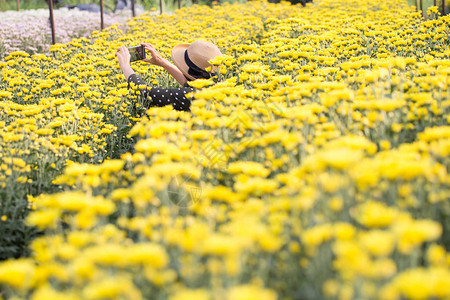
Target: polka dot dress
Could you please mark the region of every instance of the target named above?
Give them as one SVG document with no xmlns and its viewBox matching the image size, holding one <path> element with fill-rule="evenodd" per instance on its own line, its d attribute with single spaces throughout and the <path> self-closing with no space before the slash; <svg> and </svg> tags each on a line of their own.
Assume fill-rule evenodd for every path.
<svg viewBox="0 0 450 300">
<path fill-rule="evenodd" d="M 157 88 L 153 87 L 153 88 L 145 90 L 141 90 L 142 95 L 148 99 L 150 96 L 151 100 L 148 103 L 148 107 L 154 106 L 158 106 L 160 107 L 168 105 L 172 105 L 174 109 L 179 110 L 186 111 L 190 111 L 191 99 L 186 98 L 185 94 L 195 91 L 192 87 L 170 88 Z M 136 86 L 143 85 L 147 85 L 137 74 L 133 74 L 129 76 L 128 81 L 129 87 L 132 81 Z"/>
</svg>

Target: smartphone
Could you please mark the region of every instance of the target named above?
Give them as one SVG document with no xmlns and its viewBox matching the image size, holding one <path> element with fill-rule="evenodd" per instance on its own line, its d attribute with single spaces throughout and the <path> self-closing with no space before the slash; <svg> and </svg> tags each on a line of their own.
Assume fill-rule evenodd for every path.
<svg viewBox="0 0 450 300">
<path fill-rule="evenodd" d="M 132 62 L 140 60 L 145 59 L 145 49 L 143 45 L 138 45 L 140 46 L 128 47 L 129 52 L 131 56 L 130 58 L 130 62 Z"/>
</svg>

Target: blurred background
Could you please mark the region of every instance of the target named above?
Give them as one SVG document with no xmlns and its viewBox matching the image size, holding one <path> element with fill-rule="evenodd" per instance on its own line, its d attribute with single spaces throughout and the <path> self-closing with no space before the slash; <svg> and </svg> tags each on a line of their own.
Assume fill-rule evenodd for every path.
<svg viewBox="0 0 450 300">
<path fill-rule="evenodd" d="M 47 8 L 47 4 L 46 0 L 19 0 L 19 4 L 20 10 Z M 71 5 L 90 4 L 100 4 L 100 0 L 54 0 L 54 7 L 55 9 Z M 159 8 L 160 3 L 159 0 L 135 0 L 135 4 L 142 7 L 145 10 L 150 10 L 153 8 Z M 17 0 L 0 0 L 0 11 L 17 10 Z M 181 0 L 181 6 L 189 6 L 194 3 L 203 4 L 211 4 L 214 0 Z M 117 0 L 103 0 L 104 7 L 105 11 L 109 12 L 113 11 L 116 5 Z M 163 0 L 165 7 L 169 9 L 178 7 L 178 0 Z M 237 1 L 221 0 L 221 2 L 238 2 Z M 131 0 L 127 0 L 127 1 L 131 3 Z M 246 1 L 239 1 L 244 2 Z"/>
<path fill-rule="evenodd" d="M 440 10 L 440 13 L 444 3 L 445 14 L 448 14 L 450 11 L 449 7 L 450 5 L 450 0 L 405 0 L 409 5 L 414 6 L 415 6 L 423 11 L 424 11 L 425 16 L 428 8 L 435 5 L 439 7 L 439 12 Z"/>
<path fill-rule="evenodd" d="M 47 8 L 47 4 L 46 0 L 0 0 L 0 11 L 17 10 L 18 4 L 21 10 Z M 410 6 L 415 6 L 424 11 L 425 15 L 428 8 L 434 5 L 438 6 L 441 12 L 443 5 L 442 1 L 444 1 L 445 12 L 447 15 L 450 11 L 450 0 L 405 0 Z M 71 5 L 100 4 L 100 0 L 54 0 L 55 9 Z M 147 11 L 154 8 L 158 8 L 160 4 L 160 0 L 135 0 L 135 4 Z M 208 5 L 217 0 L 181 0 L 181 6 L 189 6 L 195 3 Z M 104 4 L 104 8 L 106 12 L 112 12 L 116 6 L 116 3 L 122 0 L 103 0 Z M 178 7 L 178 0 L 162 0 L 166 10 L 172 11 Z M 220 0 L 220 2 L 246 2 L 246 0 Z M 287 0 L 294 4 L 304 2 L 301 0 Z M 269 2 L 278 2 L 281 0 L 273 0 Z M 125 0 L 127 1 L 131 3 L 131 0 Z"/>
</svg>

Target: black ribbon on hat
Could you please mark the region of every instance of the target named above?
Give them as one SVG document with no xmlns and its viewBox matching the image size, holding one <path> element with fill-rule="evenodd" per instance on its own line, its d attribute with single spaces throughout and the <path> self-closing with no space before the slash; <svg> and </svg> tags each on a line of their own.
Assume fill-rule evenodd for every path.
<svg viewBox="0 0 450 300">
<path fill-rule="evenodd" d="M 208 79 L 217 74 L 215 73 L 209 73 L 205 70 L 199 67 L 193 63 L 190 59 L 186 50 L 184 55 L 185 61 L 189 68 L 187 73 L 197 79 L 200 78 Z"/>
</svg>

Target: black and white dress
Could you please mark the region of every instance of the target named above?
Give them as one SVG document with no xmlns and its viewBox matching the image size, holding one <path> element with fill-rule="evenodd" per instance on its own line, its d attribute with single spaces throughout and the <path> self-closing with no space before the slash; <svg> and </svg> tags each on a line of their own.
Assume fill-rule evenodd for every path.
<svg viewBox="0 0 450 300">
<path fill-rule="evenodd" d="M 196 90 L 193 88 L 189 87 L 171 88 L 149 87 L 147 83 L 142 80 L 137 74 L 131 74 L 128 79 L 128 85 L 130 88 L 130 83 L 133 83 L 137 86 L 145 85 L 147 88 L 138 88 L 144 101 L 143 104 L 145 108 L 156 106 L 160 107 L 168 105 L 172 105 L 175 110 L 186 111 L 190 111 L 191 99 L 188 99 L 185 95 Z"/>
</svg>

